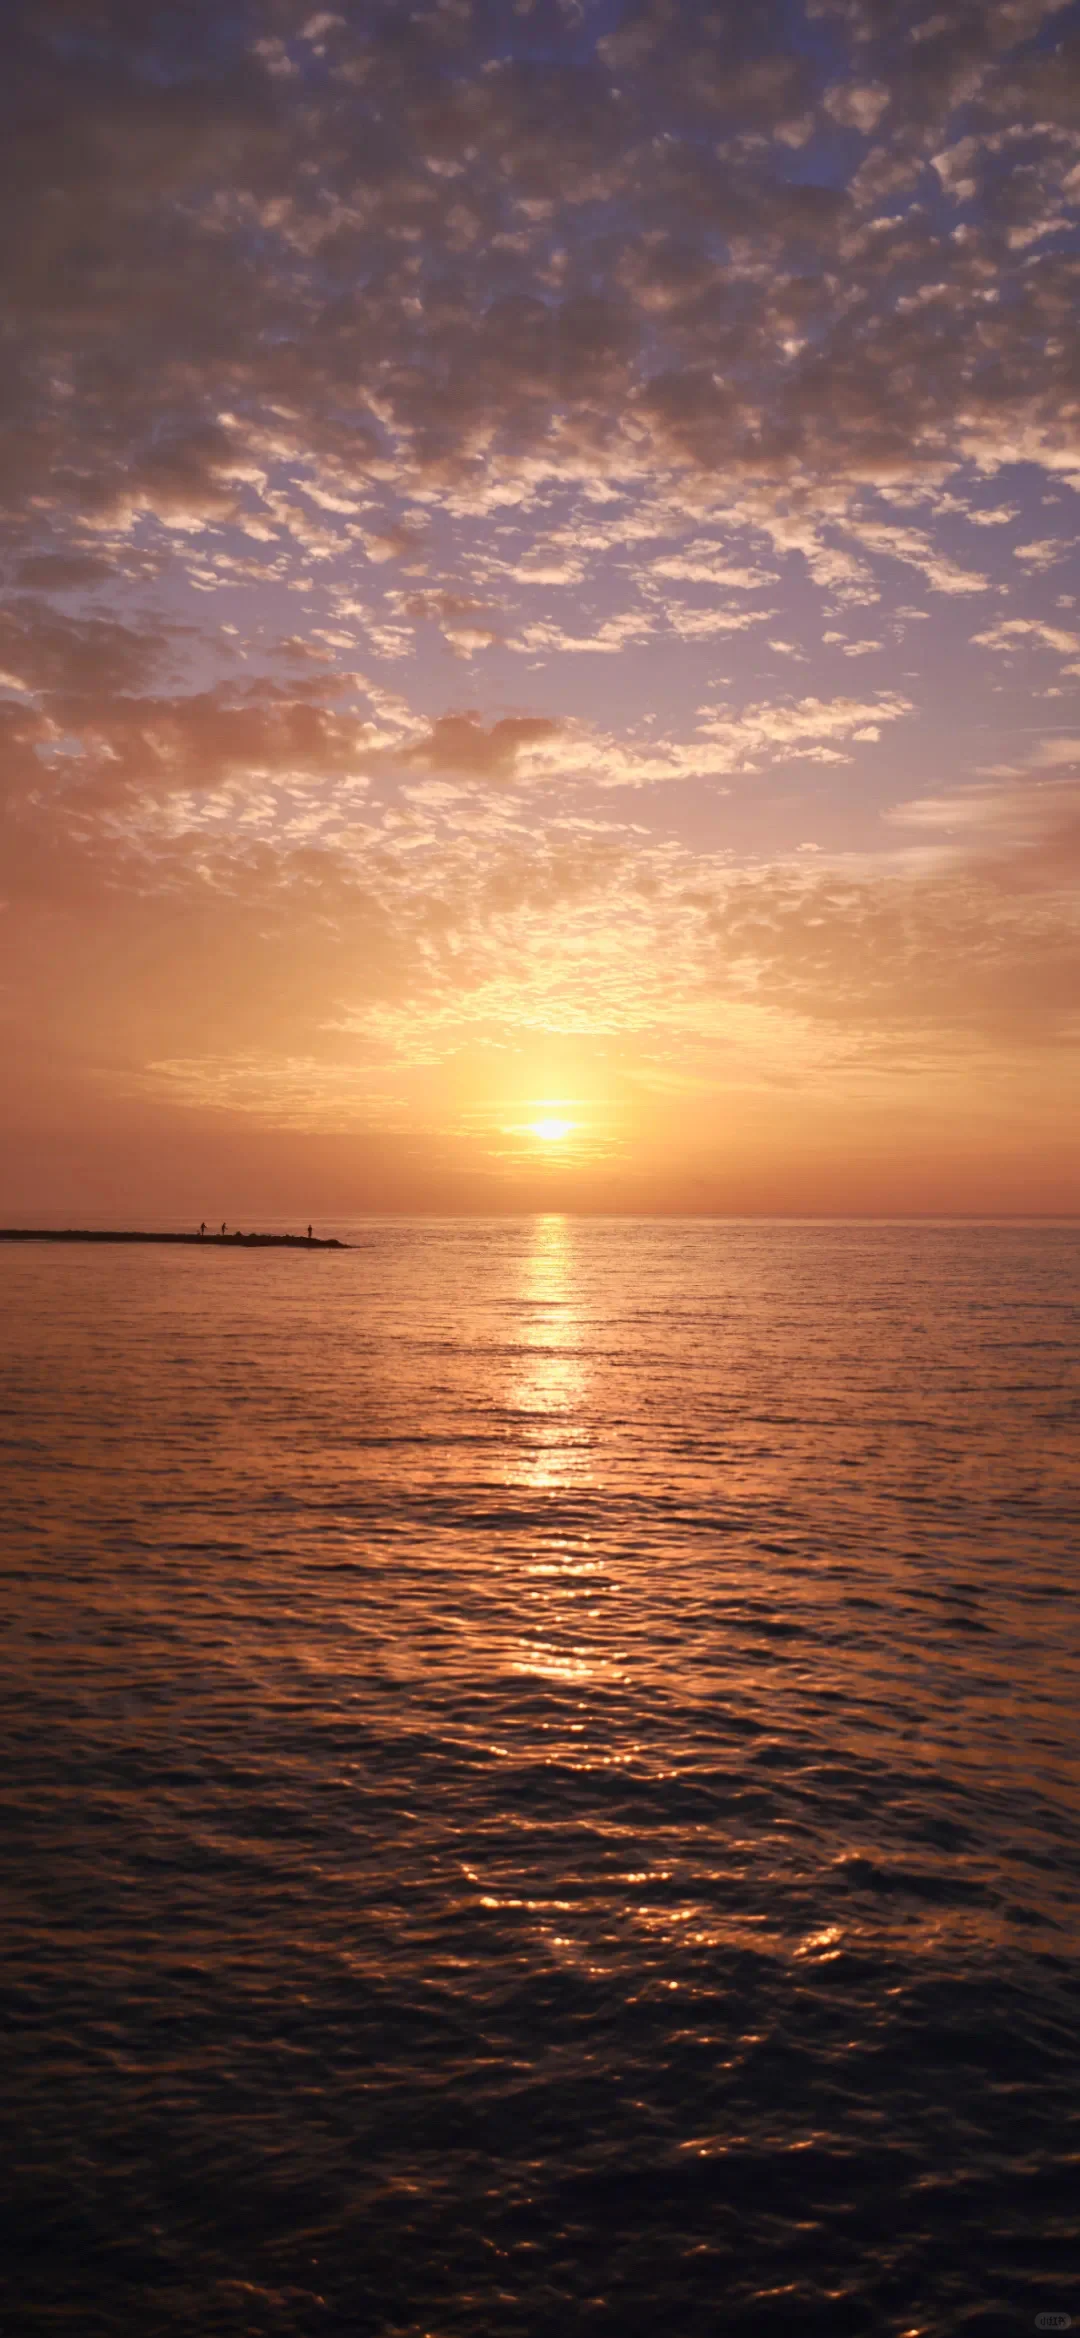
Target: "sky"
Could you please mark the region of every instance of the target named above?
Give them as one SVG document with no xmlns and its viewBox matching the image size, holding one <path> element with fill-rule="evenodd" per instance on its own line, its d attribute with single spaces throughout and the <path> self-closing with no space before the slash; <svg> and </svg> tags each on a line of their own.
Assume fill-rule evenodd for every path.
<svg viewBox="0 0 1080 2338">
<path fill-rule="evenodd" d="M 1 389 L 0 1213 L 6 1222 L 149 1213 L 185 1221 L 418 1210 L 991 1214 L 1080 1210 L 1080 362 L 1080 6 L 1038 0 L 426 0 L 310 9 L 287 0 L 33 0 L 7 10 L 0 90 L 6 311 Z"/>
</svg>

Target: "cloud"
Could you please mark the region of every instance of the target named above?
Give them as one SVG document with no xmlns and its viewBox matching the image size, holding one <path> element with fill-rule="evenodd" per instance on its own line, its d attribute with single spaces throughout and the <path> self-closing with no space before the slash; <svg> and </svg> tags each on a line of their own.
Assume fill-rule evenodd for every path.
<svg viewBox="0 0 1080 2338">
<path fill-rule="evenodd" d="M 450 647 L 466 655 L 472 654 L 475 650 L 492 646 L 501 637 L 495 611 L 485 602 L 448 591 L 402 593 L 397 604 L 404 615 L 416 622 L 431 622 L 438 625 Z"/>
<path fill-rule="evenodd" d="M 1045 768 L 1080 765 L 1080 737 L 1060 737 L 1042 741 L 1031 760 L 1034 766 Z"/>
<path fill-rule="evenodd" d="M 1047 742 L 1033 754 L 1028 776 L 1003 777 L 995 784 L 976 784 L 896 805 L 885 816 L 894 825 L 919 832 L 944 844 L 948 857 L 976 868 L 999 895 L 1041 894 L 1058 896 L 1063 923 L 1059 936 L 1062 960 L 1080 966 L 1080 919 L 1076 888 L 1080 871 L 1080 740 Z M 1068 772 L 1069 776 L 1043 777 L 1045 772 Z"/>
<path fill-rule="evenodd" d="M 956 595 L 984 592 L 990 588 L 987 576 L 963 569 L 943 553 L 923 531 L 884 522 L 873 522 L 859 519 L 848 523 L 859 542 L 871 552 L 898 560 L 919 570 L 933 591 Z"/>
<path fill-rule="evenodd" d="M 969 170 L 979 151 L 978 140 L 969 136 L 952 147 L 932 156 L 931 163 L 944 189 L 958 202 L 965 202 L 975 193 L 977 181 Z"/>
<path fill-rule="evenodd" d="M 664 614 L 670 627 L 684 639 L 698 639 L 713 636 L 728 636 L 746 633 L 753 627 L 767 622 L 776 615 L 776 609 L 749 610 L 695 608 L 668 598 L 664 605 Z"/>
<path fill-rule="evenodd" d="M 850 759 L 845 751 L 852 742 L 877 743 L 882 727 L 911 712 L 910 702 L 895 694 L 883 693 L 871 702 L 841 697 L 827 702 L 811 696 L 797 701 L 755 702 L 737 711 L 722 704 L 702 706 L 693 738 L 641 744 L 580 723 L 564 723 L 539 750 L 535 775 L 554 778 L 560 774 L 604 789 L 665 787 L 687 781 L 707 782 L 790 762 L 844 763 Z"/>
<path fill-rule="evenodd" d="M 875 129 L 891 102 L 889 89 L 879 84 L 846 83 L 836 86 L 826 94 L 825 102 L 826 110 L 837 123 L 867 135 Z"/>
<path fill-rule="evenodd" d="M 53 695 L 37 728 L 38 751 L 32 771 L 32 792 L 40 799 L 48 817 L 62 825 L 122 808 L 131 811 L 179 798 L 204 799 L 234 791 L 237 816 L 268 787 L 349 783 L 362 787 L 368 769 L 402 744 L 402 732 L 351 710 L 336 709 L 306 695 L 269 685 L 255 688 L 239 700 L 217 691 L 166 696 L 111 694 L 91 691 Z"/>
<path fill-rule="evenodd" d="M 872 702 L 839 697 L 827 702 L 809 695 L 796 702 L 753 705 L 734 718 L 722 710 L 710 711 L 699 727 L 703 737 L 731 744 L 731 749 L 754 754 L 764 751 L 801 755 L 818 752 L 831 741 L 847 741 L 860 737 L 873 741 L 879 737 L 881 724 L 896 721 L 912 711 L 911 702 L 894 693 L 884 693 Z"/>
<path fill-rule="evenodd" d="M 418 15 L 396 45 L 380 13 L 359 5 L 311 40 L 291 6 L 252 5 L 245 51 L 220 42 L 217 13 L 198 1 L 187 13 L 182 70 L 153 18 L 103 13 L 90 74 L 50 7 L 17 9 L 13 79 L 25 102 L 5 158 L 13 267 L 6 488 L 17 505 L 44 494 L 54 515 L 129 522 L 152 512 L 175 530 L 249 514 L 278 450 L 292 444 L 328 473 L 304 484 L 333 518 L 390 468 L 404 480 L 482 482 L 484 470 L 669 461 L 731 476 L 878 478 L 938 460 L 958 428 L 988 455 L 1023 431 L 1062 441 L 1067 357 L 1055 342 L 1056 262 L 1032 272 L 1019 252 L 1011 307 L 986 308 L 986 264 L 1009 265 L 994 221 L 960 245 L 918 213 L 898 224 L 905 283 L 875 301 L 898 259 L 843 188 L 789 175 L 795 126 L 817 119 L 814 69 L 779 7 L 644 5 L 599 40 L 552 21 L 539 58 L 524 20 L 492 47 L 481 16 Z M 1041 83 L 1018 18 L 948 11 L 932 36 L 905 10 L 863 24 L 832 11 L 827 53 L 842 69 L 825 94 L 825 119 L 869 135 L 907 137 L 931 96 L 1033 106 Z M 936 176 L 955 195 L 986 145 L 974 132 L 933 150 Z M 589 268 L 577 230 L 587 204 L 598 222 Z M 986 199 L 1015 206 L 1025 182 L 1016 174 Z"/>
<path fill-rule="evenodd" d="M 45 600 L 18 596 L 0 607 L 0 663 L 14 679 L 13 686 L 34 693 L 44 691 L 79 692 L 125 691 L 146 681 L 163 664 L 168 646 L 166 633 L 146 626 L 130 625 L 110 617 L 65 615 L 52 609 Z"/>
<path fill-rule="evenodd" d="M 1013 547 L 1013 557 L 1032 570 L 1043 571 L 1057 564 L 1065 555 L 1067 548 L 1051 538 Z"/>
<path fill-rule="evenodd" d="M 474 779 L 503 781 L 513 777 L 520 757 L 529 749 L 555 738 L 560 727 L 553 719 L 541 717 L 505 717 L 485 728 L 480 717 L 471 711 L 439 717 L 428 734 L 411 748 L 408 760 L 431 769 L 460 773 Z"/>
<path fill-rule="evenodd" d="M 650 561 L 648 575 L 676 581 L 714 584 L 727 589 L 754 591 L 773 585 L 778 581 L 775 572 L 754 567 L 732 565 L 726 562 L 722 545 L 698 540 L 682 552 Z"/>
<path fill-rule="evenodd" d="M 1069 1039 L 1080 1013 L 1080 934 L 1075 917 L 1018 904 L 985 876 L 971 870 L 936 878 L 848 879 L 816 874 L 737 880 L 718 902 L 708 921 L 715 941 L 714 982 L 744 989 L 760 1002 L 868 1036 L 873 1032 L 918 1035 L 947 1061 L 950 1045 L 979 1037 L 989 1044 L 1031 1047 Z"/>
<path fill-rule="evenodd" d="M 46 552 L 28 557 L 20 562 L 17 574 L 18 584 L 24 588 L 36 588 L 53 593 L 68 593 L 110 581 L 114 573 L 111 563 L 100 555 L 76 552 L 61 554 Z"/>
<path fill-rule="evenodd" d="M 976 645 L 997 651 L 1010 651 L 1026 643 L 1050 649 L 1064 655 L 1080 650 L 1080 635 L 1038 619 L 1002 619 L 985 631 L 971 638 Z"/>
<path fill-rule="evenodd" d="M 656 629 L 657 619 L 646 611 L 632 610 L 600 621 L 586 636 L 570 633 L 553 621 L 540 621 L 524 626 L 519 639 L 510 646 L 530 651 L 549 651 L 579 655 L 618 655 L 624 648 L 649 636 Z M 737 630 L 746 619 L 736 619 L 730 630 Z"/>
</svg>

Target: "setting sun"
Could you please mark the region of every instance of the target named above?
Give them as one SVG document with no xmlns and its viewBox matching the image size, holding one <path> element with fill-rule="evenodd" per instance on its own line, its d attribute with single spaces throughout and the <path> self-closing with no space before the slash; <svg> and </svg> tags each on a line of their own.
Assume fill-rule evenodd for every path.
<svg viewBox="0 0 1080 2338">
<path fill-rule="evenodd" d="M 529 1133 L 545 1142 L 558 1142 L 565 1138 L 572 1130 L 575 1124 L 567 1120 L 553 1117 L 546 1117 L 530 1125 Z"/>
</svg>

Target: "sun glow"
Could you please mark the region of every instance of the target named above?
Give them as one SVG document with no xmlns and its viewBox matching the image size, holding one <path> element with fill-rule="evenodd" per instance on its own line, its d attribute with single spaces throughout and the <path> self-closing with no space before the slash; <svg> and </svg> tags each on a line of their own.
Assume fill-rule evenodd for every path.
<svg viewBox="0 0 1080 2338">
<path fill-rule="evenodd" d="M 547 1143 L 559 1142 L 572 1132 L 575 1124 L 568 1120 L 552 1117 L 545 1117 L 530 1125 L 529 1134 Z"/>
</svg>

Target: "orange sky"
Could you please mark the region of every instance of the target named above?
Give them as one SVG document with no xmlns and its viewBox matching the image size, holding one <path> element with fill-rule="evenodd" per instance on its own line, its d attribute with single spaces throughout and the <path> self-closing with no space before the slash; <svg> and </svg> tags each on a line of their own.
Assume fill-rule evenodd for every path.
<svg viewBox="0 0 1080 2338">
<path fill-rule="evenodd" d="M 181 41 L 154 12 L 44 0 L 13 17 L 4 77 L 25 111 L 3 161 L 14 296 L 3 437 L 5 596 L 0 610 L 2 1218 L 340 1216 L 376 1209 L 1075 1212 L 1079 1202 L 1080 407 L 1073 369 L 1080 181 L 1075 9 L 1040 0 L 926 8 L 891 0 L 692 6 L 684 0 L 522 0 L 522 6 L 192 6 Z"/>
</svg>

